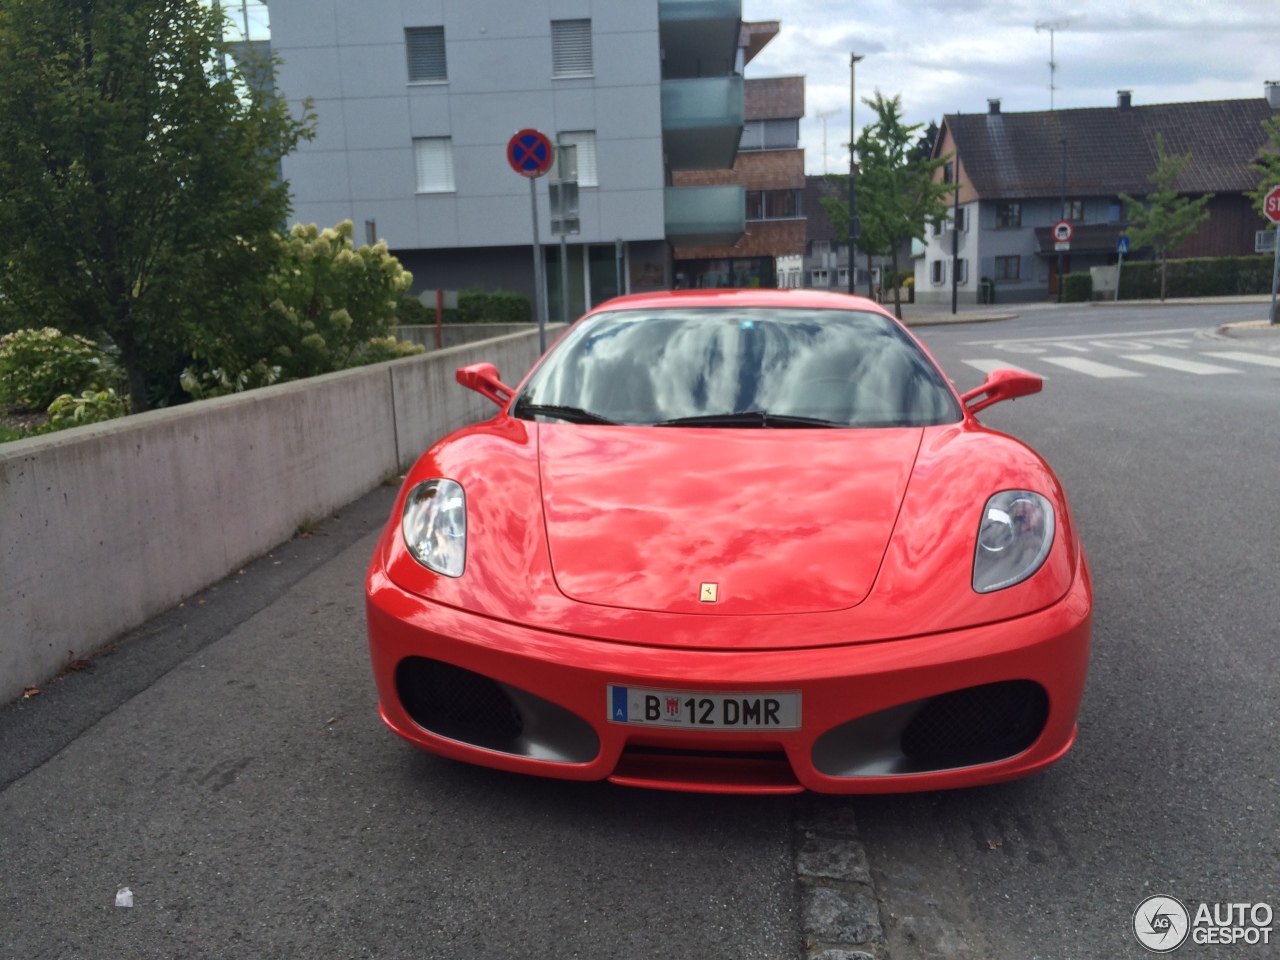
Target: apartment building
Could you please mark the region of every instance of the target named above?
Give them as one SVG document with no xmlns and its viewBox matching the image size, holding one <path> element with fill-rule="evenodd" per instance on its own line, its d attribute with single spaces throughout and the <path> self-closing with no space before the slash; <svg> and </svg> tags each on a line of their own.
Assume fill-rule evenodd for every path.
<svg viewBox="0 0 1280 960">
<path fill-rule="evenodd" d="M 276 86 L 293 105 L 310 97 L 318 118 L 317 136 L 283 161 L 283 173 L 294 191 L 296 220 L 324 225 L 353 219 L 358 239 L 382 238 L 414 275 L 414 290 L 479 288 L 534 291 L 533 232 L 529 182 L 508 167 L 506 145 L 515 132 L 530 127 L 577 148 L 581 226 L 568 247 L 569 312 L 572 316 L 618 293 L 667 288 L 671 285 L 673 247 L 733 243 L 745 232 L 745 188 L 739 184 L 674 184 L 679 171 L 732 167 L 743 128 L 741 0 L 520 0 L 370 0 L 357 4 L 325 0 L 271 0 L 270 47 L 283 59 Z M 548 263 L 551 316 L 559 316 L 558 238 L 551 235 L 546 177 L 534 184 L 541 243 Z"/>
<path fill-rule="evenodd" d="M 799 284 L 799 259 L 805 251 L 804 152 L 799 146 L 799 122 L 805 111 L 805 78 L 794 77 L 748 78 L 744 80 L 744 123 L 736 157 L 729 169 L 676 170 L 672 182 L 679 187 L 738 184 L 745 192 L 745 232 L 735 242 L 712 245 L 677 244 L 673 256 L 673 285 L 679 288 L 747 287 L 781 287 Z M 739 42 L 743 67 L 780 31 L 777 20 L 743 24 Z"/>
</svg>

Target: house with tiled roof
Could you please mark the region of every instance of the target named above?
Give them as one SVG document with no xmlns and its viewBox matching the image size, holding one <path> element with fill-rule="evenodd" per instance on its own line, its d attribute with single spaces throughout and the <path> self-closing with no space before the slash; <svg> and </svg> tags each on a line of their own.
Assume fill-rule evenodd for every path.
<svg viewBox="0 0 1280 960">
<path fill-rule="evenodd" d="M 1063 274 L 1116 263 L 1118 240 L 1127 225 L 1120 193 L 1141 198 L 1153 188 L 1149 179 L 1157 164 L 1156 136 L 1162 135 L 1167 153 L 1192 157 L 1175 186 L 1187 196 L 1214 195 L 1207 208 L 1211 218 L 1172 254 L 1177 258 L 1253 254 L 1258 231 L 1267 226 L 1245 194 L 1257 187 L 1257 174 L 1249 167 L 1269 142 L 1262 125 L 1280 106 L 1280 88 L 1269 85 L 1265 98 L 1134 106 L 1129 92 L 1120 90 L 1115 107 L 1016 113 L 1004 113 L 993 99 L 986 114 L 957 114 L 944 117 L 933 156 L 955 155 L 938 177 L 959 182 L 958 237 L 953 235 L 951 221 L 933 227 L 925 244 L 916 244 L 916 302 L 950 302 L 954 277 L 959 302 L 977 302 L 983 278 L 993 281 L 996 302 L 1040 300 L 1057 294 L 1060 256 Z M 1064 218 L 1074 227 L 1068 250 L 1058 250 L 1050 228 Z M 1149 258 L 1152 251 L 1132 251 L 1130 257 Z"/>
</svg>

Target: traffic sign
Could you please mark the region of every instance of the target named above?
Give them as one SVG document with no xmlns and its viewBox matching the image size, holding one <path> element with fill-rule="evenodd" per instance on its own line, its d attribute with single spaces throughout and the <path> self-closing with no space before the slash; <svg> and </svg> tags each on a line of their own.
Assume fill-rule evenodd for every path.
<svg viewBox="0 0 1280 960">
<path fill-rule="evenodd" d="M 1117 254 L 1127 254 L 1130 250 L 1130 239 L 1126 236 L 1120 236 L 1117 240 Z"/>
<path fill-rule="evenodd" d="M 1267 218 L 1274 223 L 1280 223 L 1280 186 L 1275 186 L 1266 195 L 1264 199 L 1264 213 Z"/>
<path fill-rule="evenodd" d="M 514 171 L 529 178 L 536 178 L 545 174 L 550 167 L 554 158 L 554 151 L 548 138 L 538 130 L 526 129 L 518 132 L 510 139 L 507 149 L 508 162 Z"/>
<path fill-rule="evenodd" d="M 1073 233 L 1073 227 L 1070 221 L 1064 220 L 1060 220 L 1053 225 L 1052 232 L 1055 241 L 1059 243 L 1067 243 L 1072 239 Z"/>
</svg>

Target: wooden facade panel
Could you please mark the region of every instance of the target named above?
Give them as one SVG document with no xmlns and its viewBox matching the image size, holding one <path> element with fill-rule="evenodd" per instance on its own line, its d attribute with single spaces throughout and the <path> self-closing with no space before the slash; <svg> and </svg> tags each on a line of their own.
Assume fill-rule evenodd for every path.
<svg viewBox="0 0 1280 960">
<path fill-rule="evenodd" d="M 746 232 L 733 247 L 717 247 L 675 248 L 674 255 L 675 260 L 708 259 L 719 259 L 768 256 L 773 257 L 803 255 L 805 248 L 805 222 L 802 218 L 793 220 L 759 221 L 748 222 Z"/>
</svg>

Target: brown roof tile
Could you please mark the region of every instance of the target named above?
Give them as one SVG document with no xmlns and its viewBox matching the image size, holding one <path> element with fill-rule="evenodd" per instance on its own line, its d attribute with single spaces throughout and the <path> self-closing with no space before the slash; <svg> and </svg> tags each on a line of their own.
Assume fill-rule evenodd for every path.
<svg viewBox="0 0 1280 960">
<path fill-rule="evenodd" d="M 802 118 L 805 113 L 805 77 L 800 76 L 754 79 L 748 79 L 744 81 L 745 120 L 755 120 Z"/>
<path fill-rule="evenodd" d="M 1273 115 L 1264 98 L 1250 99 L 1065 110 L 1046 112 L 947 115 L 943 122 L 951 132 L 964 168 L 981 199 L 1058 197 L 1062 172 L 1062 140 L 1066 141 L 1068 196 L 1109 196 L 1121 192 L 1142 196 L 1152 189 L 1148 178 L 1156 166 L 1156 133 L 1162 133 L 1168 154 L 1192 154 L 1192 160 L 1176 184 L 1180 191 L 1189 193 L 1246 191 L 1255 188 L 1259 178 L 1248 166 L 1268 140 L 1260 124 Z"/>
</svg>

